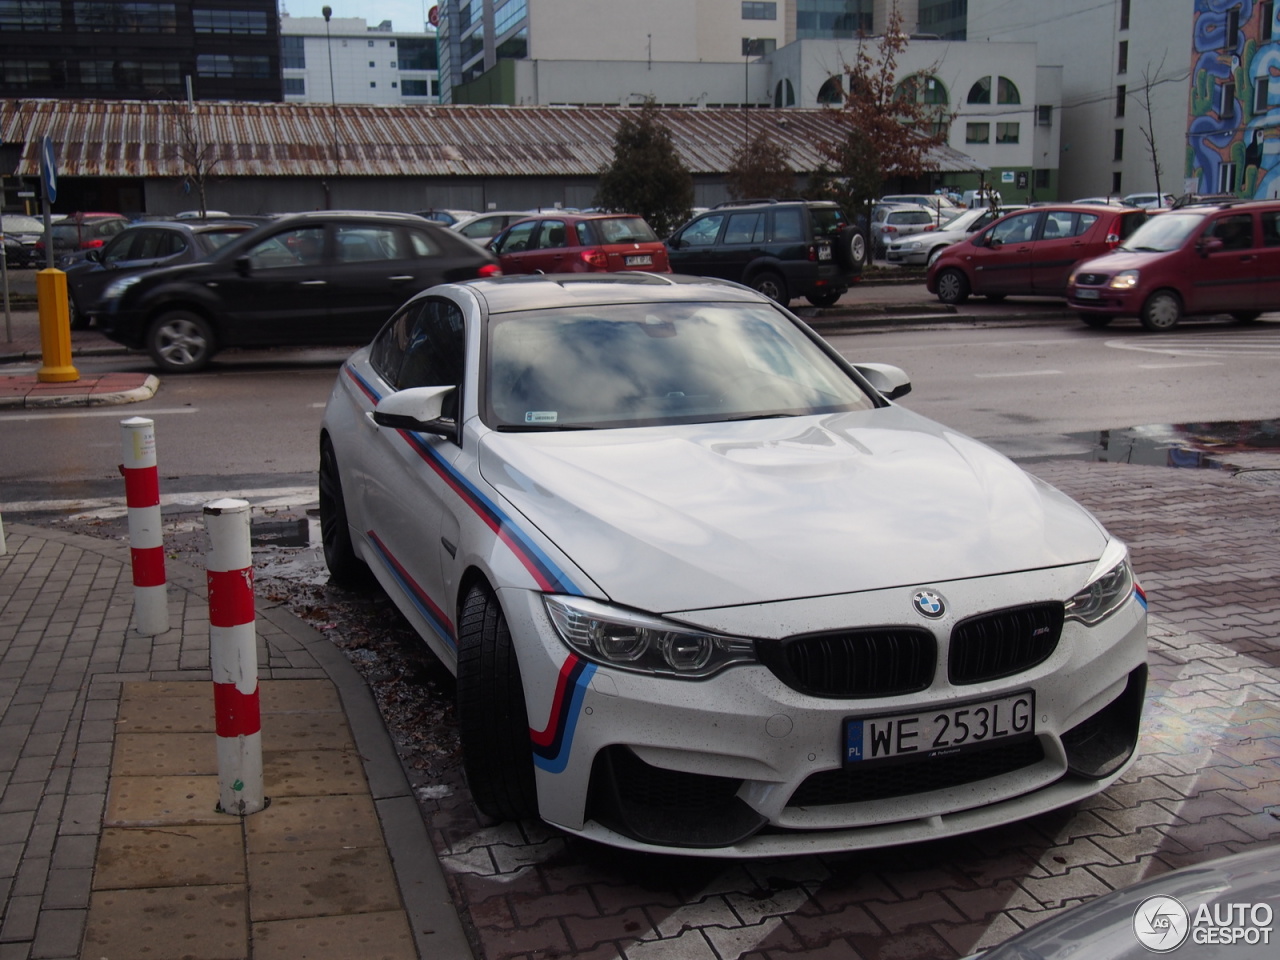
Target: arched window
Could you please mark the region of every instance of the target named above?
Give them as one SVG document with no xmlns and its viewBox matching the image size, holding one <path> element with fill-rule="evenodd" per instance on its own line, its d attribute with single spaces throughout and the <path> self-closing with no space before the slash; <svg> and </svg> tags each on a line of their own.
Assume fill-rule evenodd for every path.
<svg viewBox="0 0 1280 960">
<path fill-rule="evenodd" d="M 795 106 L 795 93 L 793 85 L 790 79 L 784 78 L 777 83 L 774 94 L 774 107 Z"/>
<path fill-rule="evenodd" d="M 945 105 L 949 103 L 949 93 L 943 83 L 937 77 L 921 74 L 917 74 L 908 77 L 899 84 L 896 93 L 899 98 L 912 99 L 920 103 L 934 105 L 940 104 Z"/>
<path fill-rule="evenodd" d="M 841 104 L 844 100 L 844 90 L 840 76 L 832 76 L 823 84 L 818 93 L 816 101 L 820 104 Z"/>
<path fill-rule="evenodd" d="M 998 80 L 997 95 L 997 102 L 1001 104 L 1021 104 L 1020 94 L 1017 87 L 1012 81 L 1005 77 L 1001 76 Z"/>
<path fill-rule="evenodd" d="M 982 78 L 973 84 L 968 94 L 967 101 L 970 104 L 991 104 L 991 77 L 987 76 Z"/>
</svg>

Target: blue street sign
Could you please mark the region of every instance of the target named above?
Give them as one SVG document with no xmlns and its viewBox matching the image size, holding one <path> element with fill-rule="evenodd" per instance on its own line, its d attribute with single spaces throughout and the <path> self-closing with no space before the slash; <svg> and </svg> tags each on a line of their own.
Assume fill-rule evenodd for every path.
<svg viewBox="0 0 1280 960">
<path fill-rule="evenodd" d="M 41 140 L 41 171 L 42 185 L 45 196 L 51 204 L 56 201 L 57 179 L 57 170 L 52 141 L 46 134 Z"/>
</svg>

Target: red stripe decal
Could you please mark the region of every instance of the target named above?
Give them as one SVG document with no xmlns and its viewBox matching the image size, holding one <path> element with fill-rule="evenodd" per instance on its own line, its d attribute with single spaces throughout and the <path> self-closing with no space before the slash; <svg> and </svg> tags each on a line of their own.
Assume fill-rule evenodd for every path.
<svg viewBox="0 0 1280 960">
<path fill-rule="evenodd" d="M 164 549 L 162 545 L 150 548 L 130 548 L 133 578 L 134 587 L 143 587 L 162 586 L 166 583 Z"/>
<path fill-rule="evenodd" d="M 221 572 L 207 571 L 210 624 L 217 627 L 231 627 L 252 623 L 254 619 L 253 567 Z"/>
<path fill-rule="evenodd" d="M 256 683 L 252 694 L 242 694 L 233 683 L 214 683 L 214 696 L 216 731 L 217 736 L 231 738 L 259 733 L 261 729 L 259 693 Z"/>
<path fill-rule="evenodd" d="M 550 710 L 547 726 L 541 731 L 530 730 L 530 739 L 539 746 L 549 746 L 555 738 L 557 731 L 557 721 L 560 715 L 562 702 L 566 697 L 571 695 L 572 684 L 571 675 L 579 661 L 572 653 L 565 661 L 560 671 L 553 701 Z"/>
<path fill-rule="evenodd" d="M 157 467 L 146 467 L 144 468 L 121 468 L 124 475 L 127 506 L 131 508 L 150 507 L 159 505 L 160 499 Z"/>
</svg>

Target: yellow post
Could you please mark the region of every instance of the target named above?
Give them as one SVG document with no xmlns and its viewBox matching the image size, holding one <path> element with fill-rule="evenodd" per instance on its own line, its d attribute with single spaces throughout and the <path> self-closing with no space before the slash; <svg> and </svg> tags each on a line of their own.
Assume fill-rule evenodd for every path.
<svg viewBox="0 0 1280 960">
<path fill-rule="evenodd" d="M 79 380 L 79 372 L 71 362 L 71 343 L 67 288 L 65 272 L 58 269 L 49 268 L 40 270 L 36 274 L 39 319 L 41 332 L 42 364 L 37 373 L 39 382 L 62 382 Z"/>
</svg>

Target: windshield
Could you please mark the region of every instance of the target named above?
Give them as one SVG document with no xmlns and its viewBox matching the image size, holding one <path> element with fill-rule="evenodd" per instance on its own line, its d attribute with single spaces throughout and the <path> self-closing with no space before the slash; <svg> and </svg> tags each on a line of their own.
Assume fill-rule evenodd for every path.
<svg viewBox="0 0 1280 960">
<path fill-rule="evenodd" d="M 44 226 L 42 221 L 34 217 L 18 214 L 3 214 L 3 232 L 13 234 L 34 234 L 43 233 Z"/>
<path fill-rule="evenodd" d="M 1190 235 L 1196 232 L 1206 219 L 1203 213 L 1167 213 L 1154 216 L 1147 220 L 1116 249 L 1132 252 L 1165 252 L 1180 248 Z"/>
<path fill-rule="evenodd" d="M 546 430 L 704 422 L 800 415 L 871 408 L 874 403 L 834 360 L 780 313 L 768 305 L 687 302 L 573 307 L 493 316 L 489 330 L 486 393 L 487 420 L 497 429 Z"/>
</svg>

